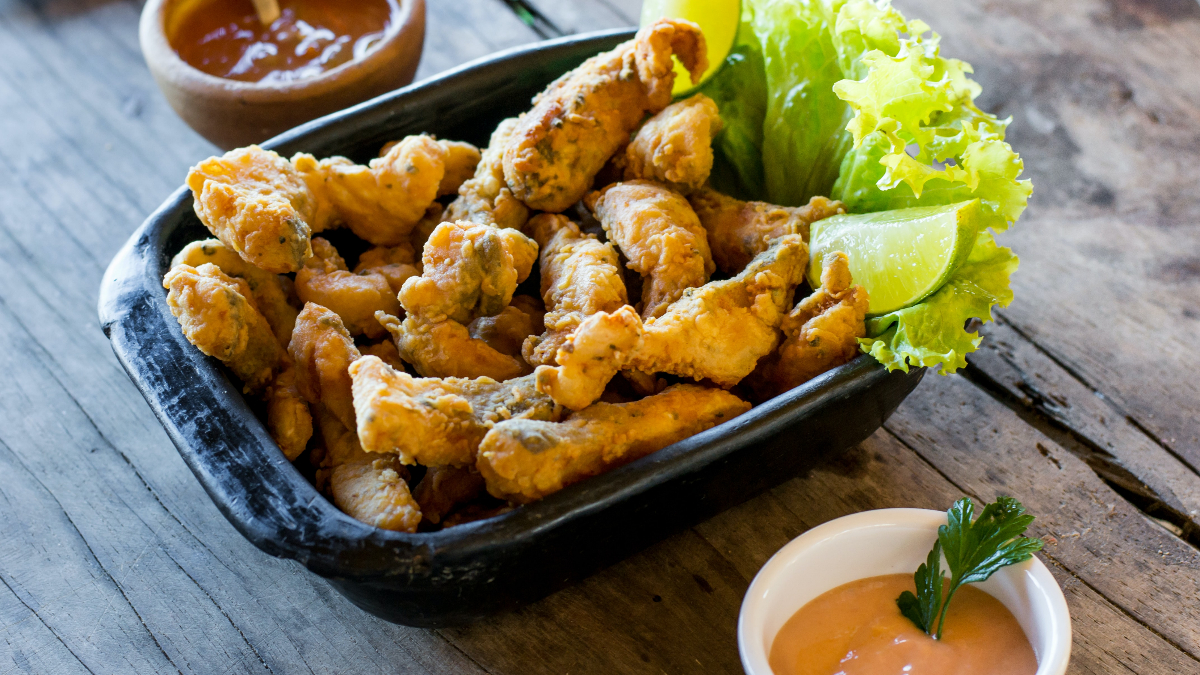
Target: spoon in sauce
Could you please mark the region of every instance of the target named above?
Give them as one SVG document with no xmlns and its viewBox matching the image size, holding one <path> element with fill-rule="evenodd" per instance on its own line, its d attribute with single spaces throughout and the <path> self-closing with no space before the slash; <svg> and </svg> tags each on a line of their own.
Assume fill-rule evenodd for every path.
<svg viewBox="0 0 1200 675">
<path fill-rule="evenodd" d="M 260 21 L 263 26 L 268 26 L 280 17 L 281 13 L 277 0 L 252 0 Z"/>
</svg>

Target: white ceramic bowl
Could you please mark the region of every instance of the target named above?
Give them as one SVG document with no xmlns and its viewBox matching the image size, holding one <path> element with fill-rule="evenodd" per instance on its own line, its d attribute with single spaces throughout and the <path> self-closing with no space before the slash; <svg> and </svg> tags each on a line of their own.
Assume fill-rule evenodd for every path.
<svg viewBox="0 0 1200 675">
<path fill-rule="evenodd" d="M 855 580 L 879 575 L 914 572 L 927 556 L 937 536 L 937 528 L 947 522 L 946 512 L 918 509 L 881 509 L 845 516 L 819 526 L 788 543 L 767 562 L 754 579 L 743 601 L 738 622 L 738 643 L 744 669 L 748 675 L 773 675 L 767 660 L 771 644 L 784 623 L 805 604 L 828 590 Z M 1027 562 L 1003 568 L 977 587 L 999 600 L 1013 613 L 1033 647 L 1039 666 L 1036 675 L 1061 675 L 1066 672 L 1071 646 L 1070 616 L 1061 590 L 1043 563 L 1035 557 Z"/>
</svg>

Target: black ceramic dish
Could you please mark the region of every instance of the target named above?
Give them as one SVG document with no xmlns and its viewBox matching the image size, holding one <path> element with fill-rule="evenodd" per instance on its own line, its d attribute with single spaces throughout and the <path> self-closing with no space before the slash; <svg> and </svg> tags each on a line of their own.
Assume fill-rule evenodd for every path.
<svg viewBox="0 0 1200 675">
<path fill-rule="evenodd" d="M 330 582 L 363 609 L 391 621 L 416 626 L 441 626 L 473 620 L 538 598 L 810 468 L 828 454 L 842 451 L 875 431 L 919 381 L 924 371 L 891 374 L 865 355 L 735 419 L 626 466 L 500 516 L 438 532 L 410 534 L 378 530 L 347 517 L 326 500 L 282 455 L 220 364 L 189 345 L 168 310 L 161 281 L 171 257 L 187 242 L 208 236 L 192 212 L 190 192 L 181 188 L 140 227 L 107 269 L 100 295 L 100 321 L 119 359 L 164 426 L 179 451 L 220 510 L 245 537 L 269 554 L 295 559 Z M 630 37 L 631 32 L 619 31 L 555 40 L 498 55 L 298 128 L 265 144 L 286 156 L 301 150 L 320 156 L 340 154 L 365 162 L 386 141 L 422 131 L 483 144 L 497 122 L 526 108 L 531 96 L 566 70 Z"/>
</svg>

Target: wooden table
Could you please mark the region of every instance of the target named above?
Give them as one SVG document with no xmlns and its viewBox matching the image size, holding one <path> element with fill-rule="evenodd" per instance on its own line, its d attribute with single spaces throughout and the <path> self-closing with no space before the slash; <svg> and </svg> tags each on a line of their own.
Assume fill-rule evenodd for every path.
<svg viewBox="0 0 1200 675">
<path fill-rule="evenodd" d="M 525 673 L 738 673 L 735 621 L 747 583 L 775 549 L 815 524 L 863 509 L 894 506 L 943 508 L 963 494 L 990 501 L 1002 493 L 1018 497 L 1039 517 L 1033 529 L 1048 543 L 1042 557 L 1064 587 L 1074 622 L 1073 673 L 1200 673 L 1200 410 L 1200 5 L 1193 0 L 902 0 L 902 8 L 943 32 L 945 52 L 974 62 L 986 109 L 1014 117 L 1009 139 L 1022 154 L 1037 190 L 1020 226 L 1000 239 L 1022 255 L 1015 296 L 964 373 L 949 377 L 929 376 L 880 432 L 839 459 L 529 607 L 464 629 L 429 631 L 386 624 L 358 610 L 298 564 L 265 556 L 243 539 L 215 509 L 117 363 L 96 323 L 97 286 L 107 262 L 137 224 L 181 183 L 189 165 L 215 152 L 171 113 L 144 68 L 135 35 L 140 3 L 127 0 L 0 0 L 0 374 L 0 674 L 20 672 Z M 501 48 L 566 33 L 635 23 L 638 0 L 431 0 L 422 77 Z M 523 24 L 532 6 L 546 19 Z"/>
</svg>

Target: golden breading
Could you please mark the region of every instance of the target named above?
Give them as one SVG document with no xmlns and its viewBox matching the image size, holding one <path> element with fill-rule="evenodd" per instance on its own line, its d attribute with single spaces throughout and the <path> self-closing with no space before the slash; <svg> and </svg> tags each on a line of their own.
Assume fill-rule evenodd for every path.
<svg viewBox="0 0 1200 675">
<path fill-rule="evenodd" d="M 461 185 L 458 190 L 459 197 L 448 206 L 445 219 L 450 221 L 465 220 L 481 224 L 491 224 L 504 228 L 520 229 L 529 217 L 529 208 L 514 196 L 504 180 L 503 157 L 506 146 L 517 123 L 517 118 L 510 118 L 501 122 L 493 132 L 488 146 L 484 151 L 472 177 Z"/>
<path fill-rule="evenodd" d="M 625 180 L 646 179 L 662 182 L 683 195 L 702 187 L 707 181 L 713 165 L 712 138 L 723 126 L 716 103 L 704 94 L 697 94 L 689 98 L 672 104 L 648 120 L 637 132 L 625 151 L 623 158 Z"/>
<path fill-rule="evenodd" d="M 810 224 L 845 211 L 844 203 L 817 196 L 813 197 L 807 205 L 793 208 L 777 206 L 764 202 L 745 202 L 706 188 L 688 198 L 707 233 L 713 257 L 719 269 L 727 274 L 736 274 L 757 255 L 768 248 L 773 240 L 787 234 L 799 234 L 808 242 Z"/>
<path fill-rule="evenodd" d="M 343 426 L 336 417 L 322 410 L 318 414 L 319 424 L 326 449 L 325 470 L 329 472 L 329 487 L 334 504 L 343 512 L 361 522 L 386 530 L 415 532 L 422 519 L 420 507 L 411 494 L 405 479 L 409 472 L 393 457 L 364 452 L 353 431 Z"/>
<path fill-rule="evenodd" d="M 388 283 L 394 294 L 399 292 L 406 280 L 414 276 L 419 276 L 421 271 L 414 249 L 411 244 L 405 243 L 394 247 L 374 247 L 362 253 L 356 266 L 352 272 L 357 275 L 362 275 L 374 272 L 382 275 L 387 279 Z"/>
<path fill-rule="evenodd" d="M 494 316 L 476 318 L 467 326 L 471 337 L 483 341 L 497 351 L 521 359 L 523 344 L 527 338 L 540 334 L 544 329 L 544 312 L 541 301 L 529 295 L 514 296 L 510 305 Z"/>
<path fill-rule="evenodd" d="M 187 265 L 175 266 L 166 275 L 162 285 L 169 290 L 167 301 L 170 310 L 177 319 L 187 339 L 204 353 L 223 361 L 244 384 L 244 392 L 258 392 L 268 385 L 285 364 L 286 354 L 273 333 L 270 326 L 251 300 L 252 294 L 246 281 L 228 276 L 215 265 L 206 263 L 197 268 Z"/>
<path fill-rule="evenodd" d="M 332 310 L 340 316 L 351 335 L 363 334 L 372 339 L 383 335 L 385 331 L 375 318 L 375 312 L 381 311 L 391 314 L 400 314 L 400 304 L 387 276 L 369 268 L 361 273 L 351 273 L 334 247 L 321 237 L 317 237 L 312 240 L 314 254 L 297 274 L 295 284 L 297 294 L 303 302 L 317 304 Z"/>
<path fill-rule="evenodd" d="M 281 345 L 286 346 L 290 339 L 298 311 L 289 300 L 291 282 L 285 277 L 266 271 L 246 262 L 234 251 L 215 238 L 190 243 L 172 259 L 172 268 L 184 264 L 196 267 L 211 262 L 229 276 L 245 280 L 249 287 L 255 306 L 264 316 Z"/>
<path fill-rule="evenodd" d="M 686 289 L 703 285 L 715 269 L 704 228 L 685 198 L 658 183 L 641 180 L 612 184 L 587 196 L 587 206 L 593 211 L 608 235 L 629 261 L 629 267 L 644 277 L 641 314 L 644 319 L 660 316 L 670 304 L 678 300 Z"/>
<path fill-rule="evenodd" d="M 473 177 L 481 160 L 481 151 L 473 145 L 465 142 L 439 140 L 438 143 L 446 150 L 445 171 L 437 192 L 438 197 L 457 193 L 464 182 Z"/>
<path fill-rule="evenodd" d="M 377 343 L 361 347 L 360 351 L 362 355 L 372 355 L 378 357 L 392 367 L 400 370 L 404 370 L 405 366 L 393 341 L 389 334 L 389 337 Z"/>
<path fill-rule="evenodd" d="M 445 171 L 437 192 L 438 197 L 456 193 L 463 182 L 472 177 L 480 160 L 481 156 L 479 149 L 470 143 L 455 141 L 438 140 L 436 141 L 446 152 Z M 381 149 L 378 156 L 383 157 L 402 141 L 392 141 L 384 145 Z"/>
<path fill-rule="evenodd" d="M 356 428 L 349 365 L 361 357 L 339 315 L 317 304 L 308 303 L 300 314 L 288 350 L 296 368 L 296 385 L 303 398 L 314 406 L 322 406 L 348 428 Z"/>
<path fill-rule="evenodd" d="M 758 256 L 736 277 L 688 290 L 660 316 L 645 321 L 642 344 L 629 359 L 628 368 L 646 373 L 663 372 L 698 380 L 707 379 L 722 387 L 732 387 L 753 371 L 758 360 L 774 350 L 780 339 L 780 327 L 797 285 L 801 282 L 808 262 L 807 247 L 799 235 L 788 235 L 775 241 L 769 249 Z"/>
<path fill-rule="evenodd" d="M 502 383 L 489 378 L 468 379 L 452 378 L 416 378 L 392 368 L 375 356 L 364 356 L 350 366 L 358 432 L 363 448 L 369 452 L 396 454 L 404 464 L 468 466 L 473 463 L 479 443 L 490 428 L 500 421 L 515 418 L 554 420 L 561 416 L 561 410 L 549 397 L 537 392 L 532 374 Z"/>
<path fill-rule="evenodd" d="M 581 410 L 599 399 L 610 381 L 625 365 L 638 346 L 642 337 L 642 321 L 631 306 L 625 305 L 613 313 L 599 312 L 588 317 L 573 331 L 555 356 L 556 366 L 538 365 L 535 374 L 538 391 L 548 395 L 557 403 L 573 410 Z"/>
<path fill-rule="evenodd" d="M 397 317 L 381 314 L 379 320 L 392 335 L 400 357 L 406 362 L 412 364 L 421 377 L 464 377 L 469 378 L 488 377 L 501 382 L 532 372 L 532 368 L 522 360 L 498 351 L 483 340 L 471 337 L 467 327 L 451 319 L 431 322 L 418 315 L 409 315 L 401 322 Z"/>
<path fill-rule="evenodd" d="M 410 233 L 436 197 L 445 173 L 447 150 L 428 135 L 406 137 L 382 157 L 371 160 L 370 165 L 358 165 L 343 156 L 319 160 L 309 154 L 297 154 L 291 160 L 319 205 L 312 224 L 314 233 L 343 224 L 361 238 L 375 245 L 394 246 L 408 241 Z"/>
<path fill-rule="evenodd" d="M 781 327 L 786 337 L 776 353 L 763 360 L 748 380 L 758 400 L 766 400 L 793 388 L 824 372 L 849 361 L 860 352 L 858 338 L 865 337 L 865 317 L 869 304 L 868 292 L 860 285 L 853 285 L 846 254 L 837 252 L 826 258 L 819 289 L 796 305 L 783 322 Z"/>
<path fill-rule="evenodd" d="M 415 488 L 414 495 L 425 519 L 432 523 L 437 524 L 458 505 L 476 498 L 483 494 L 485 487 L 483 477 L 472 467 L 459 467 L 441 466 L 430 468 Z"/>
<path fill-rule="evenodd" d="M 287 358 L 284 369 L 267 388 L 265 396 L 267 407 L 267 424 L 270 434 L 289 461 L 294 461 L 304 450 L 313 433 L 313 421 L 308 404 L 300 394 L 296 378 L 297 374 L 291 358 Z"/>
<path fill-rule="evenodd" d="M 648 113 L 656 113 L 669 105 L 675 76 L 672 55 L 677 56 L 695 80 L 708 68 L 704 37 L 696 24 L 678 19 L 660 19 L 639 31 L 634 39 L 587 61 L 558 79 L 534 99 L 532 109 L 520 117 L 505 150 L 503 164 L 505 180 L 515 196 L 532 209 L 559 213 L 578 201 L 591 187 L 595 176 Z"/>
<path fill-rule="evenodd" d="M 661 393 L 634 402 L 617 404 L 597 403 L 570 416 L 560 423 L 523 419 L 501 422 L 489 431 L 479 447 L 477 465 L 492 496 L 520 503 L 532 502 L 572 484 L 637 459 L 731 419 L 749 410 L 750 404 L 723 390 L 688 384 L 670 386 Z"/>
<path fill-rule="evenodd" d="M 431 322 L 449 319 L 465 324 L 478 316 L 496 315 L 510 302 L 518 284 L 528 276 L 537 257 L 537 244 L 518 231 L 462 221 L 440 223 L 424 244 L 422 260 L 422 276 L 407 280 L 400 291 L 400 302 L 409 314 L 419 315 Z"/>
<path fill-rule="evenodd" d="M 612 243 L 602 243 L 594 236 L 584 234 L 574 222 L 559 214 L 541 214 L 530 220 L 526 227 L 540 247 L 540 272 L 541 292 L 547 311 L 544 318 L 545 333 L 525 340 L 522 352 L 526 361 L 533 365 L 554 365 L 557 352 L 566 342 L 572 332 L 584 319 L 598 312 L 614 312 L 629 303 L 617 253 Z"/>
<path fill-rule="evenodd" d="M 311 234 L 310 223 L 315 211 L 314 198 L 302 177 L 286 160 L 275 153 L 254 145 L 230 151 L 220 157 L 212 157 L 191 168 L 187 177 L 187 183 L 193 194 L 195 213 L 210 232 L 246 261 L 268 272 L 285 273 L 298 271 L 311 253 L 309 242 Z"/>
</svg>

